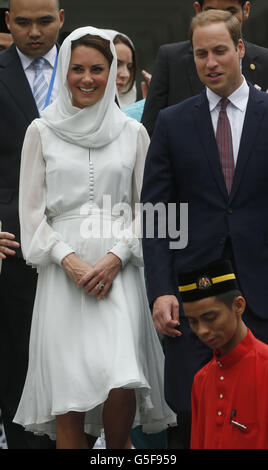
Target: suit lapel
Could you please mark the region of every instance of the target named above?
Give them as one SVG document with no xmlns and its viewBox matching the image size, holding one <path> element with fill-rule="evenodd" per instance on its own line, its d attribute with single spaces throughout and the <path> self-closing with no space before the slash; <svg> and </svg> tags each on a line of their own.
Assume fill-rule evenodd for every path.
<svg viewBox="0 0 268 470">
<path fill-rule="evenodd" d="M 2 55 L 3 60 L 1 61 L 0 74 L 0 79 L 4 84 L 10 95 L 26 118 L 30 122 L 38 116 L 38 111 L 26 76 L 22 67 L 21 62 L 14 45 Z"/>
<path fill-rule="evenodd" d="M 246 166 L 247 161 L 250 156 L 262 119 L 264 111 L 263 105 L 261 105 L 263 101 L 262 96 L 253 86 L 249 84 L 250 91 L 249 94 L 249 98 L 242 132 L 238 156 L 230 198 L 230 203 L 232 199 L 233 200 L 237 191 Z"/>
<path fill-rule="evenodd" d="M 266 83 L 264 75 L 264 71 L 262 63 L 259 56 L 259 52 L 255 45 L 244 41 L 245 47 L 245 55 L 242 61 L 242 72 L 247 81 L 254 85 L 256 85 L 266 92 L 265 82 Z"/>
<path fill-rule="evenodd" d="M 253 56 L 252 55 L 251 50 L 248 44 L 248 43 L 245 42 L 245 55 L 242 61 L 242 72 L 246 80 L 254 84 L 256 83 L 256 68 L 254 61 L 255 57 Z"/>
<path fill-rule="evenodd" d="M 206 90 L 199 96 L 194 108 L 194 118 L 197 132 L 201 141 L 212 172 L 218 186 L 221 192 L 225 199 L 228 199 L 228 195 L 220 162 L 219 154 L 214 132 L 209 109 L 208 101 L 206 95 Z"/>
</svg>

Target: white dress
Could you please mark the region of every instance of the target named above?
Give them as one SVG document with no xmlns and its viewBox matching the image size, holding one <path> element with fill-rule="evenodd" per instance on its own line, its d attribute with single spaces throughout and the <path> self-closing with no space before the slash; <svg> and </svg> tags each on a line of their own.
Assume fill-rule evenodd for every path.
<svg viewBox="0 0 268 470">
<path fill-rule="evenodd" d="M 23 393 L 14 421 L 34 432 L 48 434 L 51 438 L 55 438 L 56 427 L 55 416 L 72 410 L 86 412 L 85 431 L 98 436 L 102 428 L 102 408 L 110 390 L 118 387 L 135 388 L 137 408 L 134 426 L 142 424 L 145 432 L 156 432 L 176 423 L 176 418 L 164 400 L 163 382 L 164 358 L 161 345 L 153 325 L 146 295 L 142 262 L 141 244 L 130 226 L 119 232 L 118 227 L 125 207 L 132 207 L 139 200 L 145 156 L 149 141 L 148 136 L 142 125 L 133 120 L 129 120 L 123 133 L 117 138 L 116 147 L 121 152 L 113 151 L 113 142 L 104 147 L 89 150 L 61 140 L 39 120 L 35 120 L 27 130 L 22 155 L 20 195 L 20 215 L 23 253 L 27 263 L 37 268 L 39 275 L 31 331 L 29 366 Z M 60 262 L 69 253 L 74 252 L 92 266 L 109 251 L 121 258 L 123 265 L 104 300 L 99 300 L 84 293 L 66 274 Z M 109 204 L 115 209 L 111 215 Z M 110 233 L 111 224 L 114 230 Z"/>
</svg>

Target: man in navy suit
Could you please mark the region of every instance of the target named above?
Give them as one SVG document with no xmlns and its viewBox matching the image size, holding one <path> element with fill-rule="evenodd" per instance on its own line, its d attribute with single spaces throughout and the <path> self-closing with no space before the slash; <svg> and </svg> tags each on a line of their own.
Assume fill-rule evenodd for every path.
<svg viewBox="0 0 268 470">
<path fill-rule="evenodd" d="M 150 135 L 152 135 L 158 115 L 159 111 L 170 105 L 176 104 L 192 96 L 201 92 L 203 85 L 199 78 L 195 67 L 192 47 L 190 41 L 183 41 L 175 43 L 162 45 L 159 50 L 155 62 L 154 69 L 146 101 L 142 118 L 142 122 Z M 242 71 L 246 80 L 266 91 L 268 87 L 268 49 L 245 41 L 245 53 L 242 62 Z M 193 6 L 196 13 L 210 9 L 220 9 L 229 11 L 238 18 L 242 25 L 248 18 L 250 14 L 251 2 L 244 0 L 201 0 L 193 2 Z"/>
<path fill-rule="evenodd" d="M 182 249 L 170 249 L 170 237 L 157 237 L 157 225 L 160 215 L 155 211 L 155 236 L 149 239 L 144 232 L 143 246 L 149 302 L 152 306 L 154 322 L 157 330 L 164 335 L 165 361 L 165 390 L 167 402 L 178 415 L 178 423 L 184 423 L 182 434 L 190 431 L 190 394 L 194 374 L 211 358 L 211 353 L 190 330 L 181 305 L 178 293 L 177 279 L 179 273 L 194 270 L 201 266 L 221 258 L 231 259 L 234 264 L 241 289 L 247 301 L 248 307 L 243 319 L 257 338 L 268 343 L 267 289 L 268 285 L 268 226 L 267 222 L 268 202 L 268 95 L 248 84 L 241 73 L 240 62 L 245 52 L 238 20 L 228 12 L 216 10 L 201 13 L 192 20 L 192 39 L 195 62 L 199 77 L 206 87 L 202 93 L 183 102 L 160 111 L 146 161 L 142 194 L 142 203 L 163 204 L 168 208 L 169 203 L 188 203 L 188 245 Z M 224 176 L 229 167 L 221 162 L 222 147 L 232 151 L 233 176 L 230 189 Z M 229 124 L 229 134 L 220 124 L 222 97 L 229 100 L 226 110 Z M 218 144 L 218 133 L 224 136 L 223 145 Z M 146 229 L 146 217 L 143 225 Z"/>
<path fill-rule="evenodd" d="M 0 258 L 3 262 L 0 278 L 0 405 L 9 449 L 14 448 L 46 448 L 50 445 L 49 441 L 24 431 L 22 427 L 12 423 L 22 392 L 26 375 L 28 362 L 28 349 L 32 312 L 36 286 L 36 272 L 25 264 L 19 247 L 20 235 L 18 212 L 18 203 L 20 156 L 25 133 L 32 120 L 38 117 L 38 109 L 32 92 L 34 76 L 32 61 L 41 57 L 45 58 L 44 76 L 49 85 L 54 74 L 57 54 L 56 40 L 64 20 L 64 11 L 60 8 L 58 0 L 10 0 L 10 12 L 6 12 L 6 22 L 15 42 L 11 47 L 0 53 L 0 216 L 2 231 L 0 235 Z M 57 85 L 55 81 L 49 97 L 50 102 L 57 94 Z"/>
</svg>

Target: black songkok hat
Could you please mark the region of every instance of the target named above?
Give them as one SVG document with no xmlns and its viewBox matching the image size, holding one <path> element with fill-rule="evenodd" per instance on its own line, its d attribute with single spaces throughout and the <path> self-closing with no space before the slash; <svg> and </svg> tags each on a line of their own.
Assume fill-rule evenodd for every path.
<svg viewBox="0 0 268 470">
<path fill-rule="evenodd" d="M 180 293 L 183 302 L 189 302 L 199 300 L 204 298 L 218 295 L 233 290 L 240 289 L 231 263 L 229 260 L 220 260 L 209 264 L 197 270 L 191 272 L 181 273 L 178 277 L 179 285 L 178 289 Z"/>
</svg>

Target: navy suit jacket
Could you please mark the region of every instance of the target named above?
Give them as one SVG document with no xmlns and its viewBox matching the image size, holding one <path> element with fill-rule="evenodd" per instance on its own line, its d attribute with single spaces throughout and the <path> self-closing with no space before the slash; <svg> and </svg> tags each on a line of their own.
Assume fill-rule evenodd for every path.
<svg viewBox="0 0 268 470">
<path fill-rule="evenodd" d="M 34 119 L 38 117 L 38 112 L 29 83 L 22 67 L 20 59 L 17 52 L 14 44 L 10 48 L 0 53 L 0 161 L 0 219 L 2 222 L 2 230 L 14 233 L 17 241 L 20 241 L 20 233 L 18 211 L 18 198 L 20 163 L 21 151 L 25 134 L 27 128 Z M 21 256 L 21 250 L 16 250 L 18 256 Z"/>
<path fill-rule="evenodd" d="M 149 300 L 152 305 L 156 297 L 167 294 L 178 294 L 177 283 L 177 273 L 191 270 L 221 258 L 227 236 L 231 239 L 240 284 L 248 304 L 252 311 L 259 317 L 268 318 L 267 300 L 268 282 L 268 94 L 262 92 L 250 85 L 250 90 L 238 157 L 231 194 L 228 196 L 220 163 L 218 150 L 205 91 L 181 103 L 162 110 L 159 116 L 149 149 L 146 161 L 141 202 L 188 203 L 189 217 L 189 238 L 187 248 L 179 250 L 169 250 L 169 238 L 143 239 L 143 247 Z"/>
</svg>

